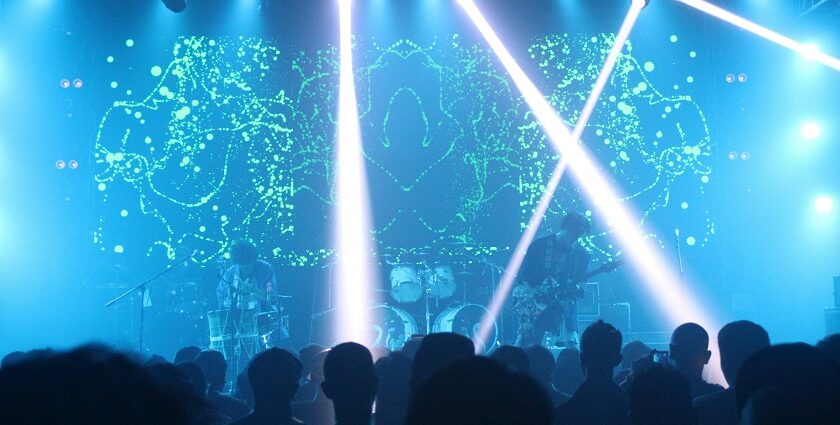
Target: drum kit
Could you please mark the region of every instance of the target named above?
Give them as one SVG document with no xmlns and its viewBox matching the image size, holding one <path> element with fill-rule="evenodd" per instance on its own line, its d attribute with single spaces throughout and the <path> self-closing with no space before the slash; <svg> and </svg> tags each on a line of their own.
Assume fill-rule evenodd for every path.
<svg viewBox="0 0 840 425">
<path fill-rule="evenodd" d="M 482 319 L 488 312 L 482 305 L 467 301 L 466 290 L 467 279 L 461 282 L 463 297 L 455 297 L 459 290 L 459 283 L 455 276 L 466 277 L 473 274 L 468 272 L 454 273 L 451 264 L 439 263 L 429 264 L 425 261 L 414 263 L 399 262 L 389 265 L 390 296 L 394 303 L 387 302 L 375 305 L 371 309 L 373 324 L 374 346 L 380 346 L 393 351 L 400 350 L 413 335 L 446 332 L 454 332 L 474 339 Z M 492 349 L 499 337 L 499 328 L 495 321 L 484 351 Z M 422 302 L 421 313 L 413 314 L 408 311 L 417 311 L 417 304 Z M 432 313 L 434 303 L 439 311 L 436 315 Z M 416 317 L 423 317 L 419 323 Z"/>
</svg>

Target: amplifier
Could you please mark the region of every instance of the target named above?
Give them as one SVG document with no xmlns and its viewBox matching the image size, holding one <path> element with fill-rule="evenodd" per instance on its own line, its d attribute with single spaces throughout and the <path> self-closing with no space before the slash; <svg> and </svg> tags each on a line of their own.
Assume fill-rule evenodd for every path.
<svg viewBox="0 0 840 425">
<path fill-rule="evenodd" d="M 584 285 L 584 298 L 578 302 L 578 315 L 589 315 L 598 316 L 600 315 L 599 292 L 599 284 L 590 282 Z"/>
</svg>

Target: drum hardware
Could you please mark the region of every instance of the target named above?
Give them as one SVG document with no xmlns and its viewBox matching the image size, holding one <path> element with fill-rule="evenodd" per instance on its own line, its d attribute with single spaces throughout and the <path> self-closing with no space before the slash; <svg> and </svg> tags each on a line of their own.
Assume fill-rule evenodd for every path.
<svg viewBox="0 0 840 425">
<path fill-rule="evenodd" d="M 196 255 L 198 251 L 193 251 L 190 255 L 179 261 L 165 268 L 156 274 L 120 295 L 106 303 L 104 307 L 108 308 L 123 299 L 136 292 L 140 291 L 142 301 L 140 304 L 140 316 L 138 342 L 139 352 L 143 353 L 143 332 L 144 318 L 148 295 L 147 285 L 180 265 L 185 263 Z"/>
</svg>

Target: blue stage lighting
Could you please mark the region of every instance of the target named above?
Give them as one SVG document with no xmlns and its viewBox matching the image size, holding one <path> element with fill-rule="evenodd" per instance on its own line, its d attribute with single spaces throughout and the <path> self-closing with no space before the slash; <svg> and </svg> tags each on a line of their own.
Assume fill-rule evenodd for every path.
<svg viewBox="0 0 840 425">
<path fill-rule="evenodd" d="M 802 125 L 800 132 L 803 138 L 810 140 L 815 140 L 820 136 L 821 132 L 821 127 L 817 123 L 813 122 L 807 122 Z"/>
</svg>

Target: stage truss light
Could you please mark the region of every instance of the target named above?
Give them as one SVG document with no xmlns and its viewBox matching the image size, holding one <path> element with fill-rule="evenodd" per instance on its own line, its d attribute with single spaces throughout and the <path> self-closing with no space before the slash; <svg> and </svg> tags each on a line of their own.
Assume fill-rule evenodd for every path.
<svg viewBox="0 0 840 425">
<path fill-rule="evenodd" d="M 808 140 L 814 140 L 820 137 L 821 131 L 821 127 L 817 123 L 813 122 L 807 122 L 803 124 L 800 130 L 800 133 L 802 137 Z"/>
<path fill-rule="evenodd" d="M 682 281 L 680 277 L 659 253 L 653 243 L 638 226 L 638 221 L 627 207 L 620 203 L 618 194 L 585 150 L 568 130 L 562 120 L 533 83 L 515 61 L 472 0 L 457 0 L 502 64 L 521 93 L 554 147 L 567 162 L 570 171 L 585 195 L 612 229 L 631 265 L 650 294 L 662 310 L 670 324 L 675 327 L 686 322 L 696 322 L 713 333 L 717 328 Z M 710 373 L 714 381 L 724 382 L 716 355 L 710 363 Z M 511 288 L 501 288 L 494 303 L 503 304 Z M 631 7 L 631 13 L 638 13 L 644 1 L 636 0 Z M 716 347 L 715 341 L 710 341 L 711 347 Z"/>
<path fill-rule="evenodd" d="M 368 346 L 372 345 L 369 298 L 370 290 L 377 287 L 378 274 L 375 272 L 371 254 L 373 250 L 370 206 L 362 147 L 352 62 L 351 0 L 338 0 L 340 43 L 340 57 L 338 129 L 336 148 L 335 201 L 333 238 L 336 251 L 335 281 L 340 304 L 334 317 L 334 341 L 339 342 L 354 341 Z"/>
<path fill-rule="evenodd" d="M 816 198 L 814 202 L 814 207 L 817 212 L 824 213 L 828 213 L 832 211 L 834 207 L 834 203 L 833 199 L 829 196 L 825 195 L 821 195 Z"/>
<path fill-rule="evenodd" d="M 806 58 L 817 61 L 840 72 L 840 59 L 835 58 L 820 51 L 815 45 L 798 42 L 779 33 L 757 24 L 703 0 L 677 0 L 680 2 L 712 16 L 737 26 L 743 29 L 784 47 L 794 51 Z"/>
</svg>

